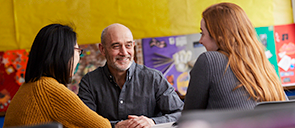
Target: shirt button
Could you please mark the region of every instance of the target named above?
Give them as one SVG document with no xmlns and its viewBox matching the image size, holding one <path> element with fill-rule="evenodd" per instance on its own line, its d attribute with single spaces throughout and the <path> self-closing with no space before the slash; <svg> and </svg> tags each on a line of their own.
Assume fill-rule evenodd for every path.
<svg viewBox="0 0 295 128">
<path fill-rule="evenodd" d="M 123 104 L 123 100 L 121 100 L 120 103 Z"/>
</svg>

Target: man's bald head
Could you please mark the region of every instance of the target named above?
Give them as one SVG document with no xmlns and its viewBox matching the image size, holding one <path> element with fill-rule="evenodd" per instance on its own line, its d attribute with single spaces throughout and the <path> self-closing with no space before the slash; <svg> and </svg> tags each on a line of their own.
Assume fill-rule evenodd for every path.
<svg viewBox="0 0 295 128">
<path fill-rule="evenodd" d="M 132 33 L 129 28 L 123 25 L 118 23 L 113 23 L 115 24 L 112 24 L 107 27 L 102 31 L 101 36 L 101 41 L 102 45 L 106 46 L 104 45 L 106 45 L 106 40 L 108 36 L 109 35 L 113 33 L 114 32 L 130 32 L 130 33 L 133 39 L 133 37 Z"/>
</svg>

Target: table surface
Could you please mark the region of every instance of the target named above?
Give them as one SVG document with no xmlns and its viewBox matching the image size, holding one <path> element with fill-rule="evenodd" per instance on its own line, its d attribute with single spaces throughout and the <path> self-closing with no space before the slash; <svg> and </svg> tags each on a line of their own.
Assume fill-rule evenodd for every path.
<svg viewBox="0 0 295 128">
<path fill-rule="evenodd" d="M 171 125 L 175 122 L 168 122 L 170 123 L 165 123 L 157 124 L 151 127 L 152 128 L 177 128 L 177 126 L 173 126 Z"/>
</svg>

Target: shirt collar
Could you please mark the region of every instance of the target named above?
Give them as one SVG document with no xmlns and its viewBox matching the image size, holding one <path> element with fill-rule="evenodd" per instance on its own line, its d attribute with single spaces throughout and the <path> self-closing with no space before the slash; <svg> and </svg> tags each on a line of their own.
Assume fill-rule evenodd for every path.
<svg viewBox="0 0 295 128">
<path fill-rule="evenodd" d="M 126 79 L 130 80 L 132 77 L 135 71 L 136 64 L 133 60 L 132 63 L 130 67 L 129 68 L 128 70 L 127 68 L 127 77 L 126 75 L 127 78 Z M 103 68 L 103 70 L 109 79 L 113 79 L 113 77 L 108 68 L 107 63 L 107 61 Z"/>
</svg>

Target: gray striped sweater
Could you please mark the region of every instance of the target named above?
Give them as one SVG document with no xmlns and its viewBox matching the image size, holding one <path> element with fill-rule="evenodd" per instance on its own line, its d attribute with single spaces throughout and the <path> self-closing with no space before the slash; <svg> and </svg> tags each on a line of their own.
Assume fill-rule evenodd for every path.
<svg viewBox="0 0 295 128">
<path fill-rule="evenodd" d="M 235 90 L 233 89 L 239 84 L 239 80 L 236 77 L 232 71 L 230 66 L 225 73 L 226 66 L 228 62 L 228 58 L 223 54 L 219 52 L 215 51 L 210 51 L 201 54 L 197 60 L 193 68 L 190 73 L 190 80 L 189 85 L 185 99 L 184 111 L 188 110 L 205 109 L 252 109 L 256 106 L 256 101 L 249 97 L 248 93 L 243 86 Z"/>
</svg>

